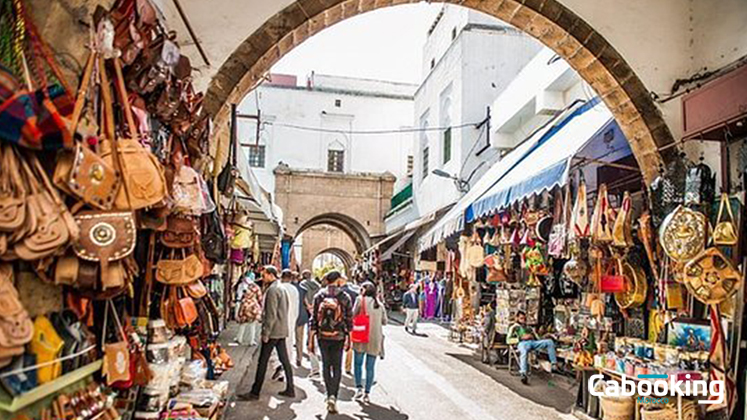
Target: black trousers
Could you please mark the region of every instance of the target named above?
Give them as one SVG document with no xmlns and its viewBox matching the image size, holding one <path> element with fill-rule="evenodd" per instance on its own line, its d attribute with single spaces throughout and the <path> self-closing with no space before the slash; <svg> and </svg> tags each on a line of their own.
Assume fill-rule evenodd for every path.
<svg viewBox="0 0 747 420">
<path fill-rule="evenodd" d="M 323 376 L 328 397 L 333 397 L 337 398 L 339 392 L 340 384 L 342 377 L 342 367 L 344 344 L 345 340 L 329 340 L 319 339 L 318 342 L 320 351 L 322 356 L 323 372 Z"/>
<path fill-rule="evenodd" d="M 263 342 L 261 346 L 257 369 L 254 383 L 251 390 L 251 394 L 259 395 L 264 381 L 270 357 L 273 349 L 276 351 L 285 373 L 286 391 L 294 391 L 293 380 L 293 373 L 287 350 L 285 339 L 271 339 L 267 342 Z"/>
</svg>

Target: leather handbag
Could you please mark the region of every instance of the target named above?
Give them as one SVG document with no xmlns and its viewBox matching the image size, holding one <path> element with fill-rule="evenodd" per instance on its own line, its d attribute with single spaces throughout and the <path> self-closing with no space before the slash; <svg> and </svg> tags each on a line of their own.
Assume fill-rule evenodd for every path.
<svg viewBox="0 0 747 420">
<path fill-rule="evenodd" d="M 202 225 L 202 233 L 201 242 L 202 248 L 207 259 L 217 264 L 224 264 L 228 258 L 228 246 L 224 229 L 217 211 L 213 211 L 201 217 Z"/>
<path fill-rule="evenodd" d="M 200 215 L 205 211 L 206 206 L 204 202 L 200 176 L 194 169 L 186 165 L 181 166 L 174 180 L 172 196 L 173 202 L 173 208 L 175 212 L 191 215 Z"/>
<path fill-rule="evenodd" d="M 485 259 L 485 266 L 487 267 L 488 271 L 486 282 L 491 283 L 497 283 L 504 282 L 508 281 L 508 277 L 505 270 L 503 262 L 500 256 L 496 254 L 492 254 Z"/>
<path fill-rule="evenodd" d="M 44 384 L 50 382 L 60 376 L 62 371 L 62 366 L 59 360 L 64 343 L 47 317 L 42 315 L 35 319 L 33 327 L 34 331 L 29 348 L 30 352 L 36 355 L 37 363 L 43 365 L 37 369 L 38 380 L 39 384 Z"/>
<path fill-rule="evenodd" d="M 102 371 L 102 375 L 106 378 L 106 383 L 109 387 L 118 382 L 126 382 L 132 380 L 130 368 L 130 358 L 128 341 L 123 329 L 114 305 L 110 300 L 106 300 L 104 322 L 102 332 L 102 345 L 104 352 Z M 106 343 L 108 316 L 110 309 L 113 314 L 115 321 L 117 332 L 116 336 L 121 340 L 114 343 Z"/>
<path fill-rule="evenodd" d="M 12 356 L 21 355 L 24 351 L 24 346 L 33 338 L 34 326 L 27 312 L 21 303 L 17 291 L 14 286 L 13 281 L 13 269 L 12 265 L 4 263 L 0 265 L 0 350 L 0 365 L 5 365 L 9 363 Z"/>
<path fill-rule="evenodd" d="M 632 200 L 628 191 L 624 191 L 623 199 L 612 229 L 612 241 L 615 246 L 624 248 L 628 248 L 634 245 L 632 234 Z"/>
<path fill-rule="evenodd" d="M 664 218 L 659 230 L 659 240 L 662 247 L 666 254 L 675 261 L 684 263 L 694 258 L 704 250 L 706 242 L 706 234 L 708 223 L 705 215 L 680 204 L 675 210 Z"/>
<path fill-rule="evenodd" d="M 167 218 L 167 227 L 165 231 L 161 233 L 160 240 L 163 245 L 172 248 L 188 248 L 195 245 L 197 237 L 197 230 L 194 219 L 190 217 L 172 215 Z"/>
<path fill-rule="evenodd" d="M 112 208 L 117 193 L 120 187 L 120 177 L 113 167 L 100 156 L 81 142 L 77 142 L 73 150 L 61 152 L 58 157 L 53 178 L 54 184 L 59 188 L 67 193 L 80 199 L 85 203 L 97 209 L 108 210 Z M 95 50 L 90 55 L 86 66 L 71 120 L 71 126 L 75 131 L 78 126 L 84 105 L 96 56 Z"/>
<path fill-rule="evenodd" d="M 622 263 L 618 260 L 613 260 L 608 266 L 606 273 L 601 276 L 600 287 L 600 291 L 603 293 L 616 293 L 625 291 L 626 287 L 626 280 L 622 272 Z"/>
<path fill-rule="evenodd" d="M 717 305 L 729 298 L 738 290 L 742 281 L 741 273 L 734 267 L 729 259 L 716 247 L 712 247 L 705 250 L 695 257 L 685 265 L 684 278 L 688 291 L 697 299 L 706 305 Z"/>
<path fill-rule="evenodd" d="M 194 282 L 186 285 L 184 288 L 189 296 L 195 299 L 200 299 L 206 296 L 208 292 L 203 282 L 199 279 Z"/>
<path fill-rule="evenodd" d="M 73 247 L 75 254 L 80 258 L 87 261 L 97 262 L 101 263 L 101 273 L 107 273 L 109 262 L 118 261 L 132 254 L 135 247 L 137 230 L 132 212 L 114 211 L 107 212 L 99 211 L 80 212 L 74 217 L 81 230 L 80 240 Z"/>
<path fill-rule="evenodd" d="M 567 221 L 565 217 L 564 198 L 562 192 L 562 190 L 558 189 L 555 194 L 554 202 L 553 221 L 553 226 L 548 241 L 548 255 L 558 259 L 563 256 L 565 249 L 567 234 Z M 566 195 L 570 194 L 570 188 L 566 186 Z M 566 204 L 567 207 L 571 201 L 568 197 Z"/>
<path fill-rule="evenodd" d="M 116 76 L 116 86 L 129 130 L 130 138 L 116 138 L 112 118 L 106 118 L 107 139 L 101 143 L 101 155 L 104 160 L 111 164 L 121 172 L 123 184 L 115 200 L 115 208 L 137 210 L 153 206 L 163 202 L 168 193 L 163 168 L 155 155 L 145 148 L 139 143 L 134 120 L 122 77 L 119 60 L 115 57 L 114 64 Z M 106 72 L 102 70 L 102 95 L 104 99 L 104 109 L 109 116 L 113 116 L 113 105 Z"/>
<path fill-rule="evenodd" d="M 188 256 L 184 256 L 185 252 L 182 249 L 182 258 L 172 259 L 160 259 L 156 265 L 156 280 L 167 285 L 183 285 L 191 283 L 195 281 L 201 277 L 203 273 L 203 267 L 202 263 L 197 255 L 193 253 Z M 172 257 L 175 255 L 172 252 Z"/>
<path fill-rule="evenodd" d="M 173 308 L 177 325 L 182 328 L 192 325 L 198 317 L 197 309 L 194 300 L 189 296 L 185 294 L 181 287 L 177 287 L 171 286 L 171 292 L 174 296 L 171 301 L 174 305 Z"/>
<path fill-rule="evenodd" d="M 734 218 L 729 197 L 725 192 L 721 196 L 718 215 L 716 219 L 716 223 L 712 235 L 714 245 L 725 246 L 733 246 L 737 244 L 738 240 L 738 236 L 735 225 Z M 723 221 L 721 220 L 723 213 L 725 207 L 727 211 L 728 219 Z"/>
<path fill-rule="evenodd" d="M 599 243 L 605 243 L 613 241 L 612 232 L 613 224 L 615 219 L 614 215 L 614 211 L 611 207 L 609 201 L 606 184 L 599 185 L 596 204 L 591 221 L 591 231 L 592 241 Z"/>
<path fill-rule="evenodd" d="M 23 237 L 18 239 L 13 249 L 18 258 L 25 260 L 37 260 L 51 255 L 61 250 L 70 241 L 75 242 L 79 235 L 79 230 L 70 213 L 53 187 L 36 156 L 32 154 L 22 155 L 20 165 L 29 187 L 30 194 L 27 198 L 28 217 L 25 223 L 26 227 Z"/>
<path fill-rule="evenodd" d="M 24 187 L 24 184 L 20 176 L 17 157 L 11 145 L 3 145 L 0 151 L 0 232 L 12 232 L 22 227 L 26 220 L 27 202 L 26 200 L 27 192 Z"/>
<path fill-rule="evenodd" d="M 586 189 L 586 185 L 582 178 L 579 184 L 576 200 L 573 211 L 571 224 L 572 226 L 574 236 L 579 239 L 590 237 L 590 229 L 588 211 L 588 206 Z"/>
</svg>

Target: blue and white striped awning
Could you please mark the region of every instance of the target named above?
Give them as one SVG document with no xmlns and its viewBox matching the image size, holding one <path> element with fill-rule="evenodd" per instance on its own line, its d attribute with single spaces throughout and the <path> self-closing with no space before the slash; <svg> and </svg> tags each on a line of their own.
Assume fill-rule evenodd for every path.
<svg viewBox="0 0 747 420">
<path fill-rule="evenodd" d="M 471 221 L 509 206 L 515 202 L 529 196 L 543 192 L 559 185 L 564 185 L 567 181 L 573 157 L 609 124 L 614 121 L 611 114 L 604 104 L 597 97 L 573 111 L 570 115 L 555 125 L 538 140 L 532 149 L 513 165 L 511 169 L 478 199 L 469 205 L 466 211 L 466 221 Z"/>
</svg>

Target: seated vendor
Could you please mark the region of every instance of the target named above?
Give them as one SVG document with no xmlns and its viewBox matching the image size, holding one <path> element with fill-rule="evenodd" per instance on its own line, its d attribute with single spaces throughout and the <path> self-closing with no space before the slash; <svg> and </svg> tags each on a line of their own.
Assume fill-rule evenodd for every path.
<svg viewBox="0 0 747 420">
<path fill-rule="evenodd" d="M 528 385 L 528 355 L 530 351 L 542 350 L 546 350 L 554 371 L 557 363 L 555 344 L 552 339 L 540 339 L 534 330 L 531 326 L 526 325 L 526 313 L 520 310 L 516 315 L 516 321 L 509 329 L 506 341 L 510 345 L 516 345 L 520 356 L 519 365 L 522 383 Z"/>
</svg>

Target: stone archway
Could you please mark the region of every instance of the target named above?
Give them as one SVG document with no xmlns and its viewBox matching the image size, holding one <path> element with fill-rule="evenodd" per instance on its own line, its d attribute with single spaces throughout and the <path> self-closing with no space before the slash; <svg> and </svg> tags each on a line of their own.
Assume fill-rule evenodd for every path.
<svg viewBox="0 0 747 420">
<path fill-rule="evenodd" d="M 450 0 L 445 2 L 464 6 L 485 13 L 508 23 L 529 34 L 564 58 L 603 99 L 628 139 L 646 179 L 652 181 L 662 160 L 658 150 L 674 140 L 660 112 L 642 82 L 625 60 L 608 41 L 580 17 L 556 0 Z M 216 174 L 225 163 L 229 104 L 239 102 L 243 96 L 258 84 L 274 63 L 305 40 L 322 30 L 350 17 L 380 8 L 413 2 L 408 0 L 297 0 L 272 17 L 244 41 L 223 64 L 212 80 L 206 95 L 205 107 L 215 117 L 216 135 L 211 152 L 216 156 Z"/>
<path fill-rule="evenodd" d="M 372 245 L 370 236 L 364 227 L 358 221 L 351 217 L 343 214 L 335 213 L 326 213 L 314 217 L 310 219 L 294 232 L 294 240 L 307 231 L 312 228 L 323 225 L 327 225 L 335 227 L 345 233 L 354 243 L 356 252 L 360 254 Z"/>
<path fill-rule="evenodd" d="M 342 262 L 347 274 L 350 275 L 355 264 L 355 260 L 353 256 L 347 251 L 343 249 L 337 248 L 329 248 L 321 250 L 317 253 L 314 259 L 319 256 L 326 254 L 331 254 L 339 258 Z"/>
</svg>

